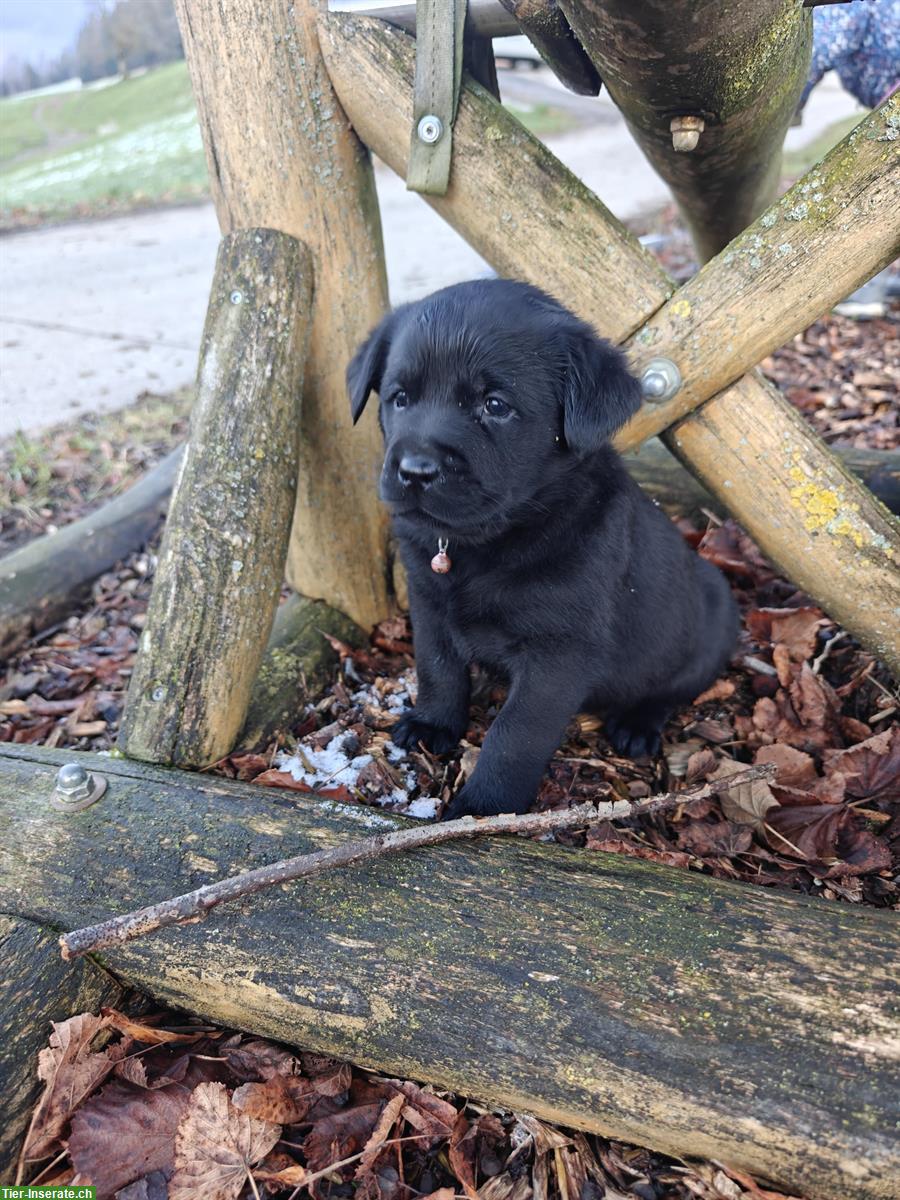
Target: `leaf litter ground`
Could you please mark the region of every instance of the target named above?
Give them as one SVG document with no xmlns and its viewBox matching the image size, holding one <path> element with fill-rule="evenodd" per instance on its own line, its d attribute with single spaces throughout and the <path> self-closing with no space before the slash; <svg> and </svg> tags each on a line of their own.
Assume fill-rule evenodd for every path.
<svg viewBox="0 0 900 1200">
<path fill-rule="evenodd" d="M 361 1195 L 367 1200 L 617 1200 L 736 1199 L 780 1196 L 721 1163 L 684 1163 L 605 1139 L 550 1127 L 524 1114 L 485 1111 L 465 1098 L 375 1076 L 344 1064 L 149 1008 L 134 996 L 128 1017 L 113 1010 L 76 1016 L 56 1026 L 38 1067 L 45 1091 L 35 1113 L 22 1178 L 61 1183 L 91 1179 L 102 1196 L 129 1200 L 310 1195 L 322 1200 Z M 640 857 L 743 882 L 804 892 L 827 902 L 897 907 L 900 850 L 900 692 L 887 670 L 772 568 L 738 525 L 711 516 L 703 529 L 681 522 L 683 535 L 726 573 L 742 612 L 741 640 L 727 673 L 668 724 L 660 756 L 636 762 L 612 754 L 599 719 L 583 714 L 573 721 L 538 794 L 538 809 L 559 808 L 601 797 L 636 799 L 732 772 L 753 761 L 774 763 L 776 779 L 648 817 L 557 835 L 566 844 Z M 230 756 L 215 769 L 235 778 L 373 805 L 421 818 L 434 818 L 470 772 L 504 694 L 490 679 L 476 674 L 470 727 L 456 754 L 437 759 L 423 752 L 403 754 L 390 742 L 390 727 L 416 694 L 409 623 L 398 617 L 382 624 L 362 651 L 338 644 L 334 681 L 275 743 Z M 112 748 L 155 568 L 155 542 L 97 581 L 87 602 L 64 623 L 35 637 L 9 662 L 0 686 L 0 740 L 93 750 Z M 828 442 L 885 449 L 898 446 L 899 312 L 882 321 L 857 324 L 834 315 L 817 323 L 767 360 L 763 368 Z M 6 549 L 83 513 L 152 464 L 182 435 L 185 402 L 181 397 L 153 437 L 129 420 L 16 444 L 0 453 L 0 482 L 7 500 L 1 532 Z M 152 396 L 134 411 L 155 411 Z"/>
</svg>

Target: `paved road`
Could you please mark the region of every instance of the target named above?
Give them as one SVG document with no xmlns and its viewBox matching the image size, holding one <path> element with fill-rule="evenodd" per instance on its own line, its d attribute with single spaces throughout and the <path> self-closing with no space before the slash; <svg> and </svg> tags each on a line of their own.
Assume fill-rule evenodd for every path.
<svg viewBox="0 0 900 1200">
<path fill-rule="evenodd" d="M 25 232 L 0 239 L 0 437 L 19 428 L 33 431 L 71 418 L 75 413 L 126 406 L 143 390 L 170 391 L 192 380 L 219 234 L 212 207 L 208 204 Z M 560 99 L 579 119 L 580 129 L 551 141 L 555 152 L 623 219 L 660 206 L 669 195 L 633 143 L 616 109 L 605 96 L 595 100 L 563 93 L 548 71 L 503 74 L 501 86 L 514 105 Z M 408 192 L 388 168 L 377 169 L 391 298 L 395 303 L 420 296 L 438 287 L 486 272 L 486 264 L 416 195 Z M 810 138 L 854 108 L 844 93 L 828 88 L 816 92 L 803 129 L 788 136 Z"/>
</svg>

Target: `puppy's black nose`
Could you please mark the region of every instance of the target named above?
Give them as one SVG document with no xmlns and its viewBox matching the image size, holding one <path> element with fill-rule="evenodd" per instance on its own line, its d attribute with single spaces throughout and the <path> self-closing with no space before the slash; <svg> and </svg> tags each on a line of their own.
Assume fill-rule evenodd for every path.
<svg viewBox="0 0 900 1200">
<path fill-rule="evenodd" d="M 440 469 L 438 464 L 432 459 L 424 455 L 406 453 L 401 458 L 398 469 L 398 474 L 403 484 L 428 484 L 437 478 Z"/>
</svg>

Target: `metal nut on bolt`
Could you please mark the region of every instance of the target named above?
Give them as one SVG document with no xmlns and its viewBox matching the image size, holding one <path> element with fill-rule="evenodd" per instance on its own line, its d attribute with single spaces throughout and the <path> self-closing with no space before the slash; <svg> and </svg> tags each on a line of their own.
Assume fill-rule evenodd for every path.
<svg viewBox="0 0 900 1200">
<path fill-rule="evenodd" d="M 88 807 L 101 797 L 107 788 L 107 782 L 104 777 L 91 775 L 81 764 L 72 762 L 64 765 L 58 770 L 55 790 L 51 798 L 51 803 L 54 808 L 64 811 L 74 811 Z"/>
<path fill-rule="evenodd" d="M 675 116 L 670 121 L 673 149 L 677 152 L 690 152 L 696 148 L 701 134 L 705 128 L 705 121 L 703 117 L 692 115 Z"/>
<path fill-rule="evenodd" d="M 420 119 L 417 126 L 417 135 L 420 141 L 428 145 L 432 145 L 438 142 L 442 136 L 443 132 L 443 124 L 440 118 L 434 114 L 427 114 Z"/>
<path fill-rule="evenodd" d="M 660 403 L 672 398 L 681 387 L 682 379 L 679 369 L 673 361 L 667 358 L 660 357 L 649 360 L 644 366 L 640 380 L 643 397 L 650 403 Z"/>
</svg>

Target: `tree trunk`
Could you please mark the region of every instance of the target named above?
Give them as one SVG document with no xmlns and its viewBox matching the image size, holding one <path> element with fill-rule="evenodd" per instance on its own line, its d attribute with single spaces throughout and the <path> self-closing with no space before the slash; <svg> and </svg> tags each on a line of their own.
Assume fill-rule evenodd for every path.
<svg viewBox="0 0 900 1200">
<path fill-rule="evenodd" d="M 59 1022 L 76 1013 L 97 1010 L 104 1005 L 119 1005 L 124 990 L 106 973 L 85 958 L 73 970 L 61 960 L 56 932 L 25 919 L 0 914 L 0 956 L 4 967 L 0 979 L 0 1160 L 0 1183 L 13 1184 L 20 1145 L 28 1128 L 34 1106 L 43 1087 L 37 1076 L 37 1052 L 47 1044 L 51 1021 Z"/>
<path fill-rule="evenodd" d="M 299 412 L 311 297 L 310 257 L 303 243 L 278 231 L 258 229 L 231 233 L 220 245 L 203 339 L 190 441 L 164 535 L 156 577 L 123 716 L 120 744 L 131 757 L 201 767 L 229 753 L 243 724 L 253 683 L 261 662 L 281 589 L 298 469 Z"/>
<path fill-rule="evenodd" d="M 900 628 L 895 617 L 900 605 L 900 533 L 887 511 L 843 470 L 797 413 L 756 375 L 748 375 L 713 397 L 665 437 L 786 574 L 896 670 L 900 671 Z M 543 286 L 613 341 L 626 341 L 670 298 L 675 286 L 604 206 L 509 114 L 475 85 L 464 84 L 454 131 L 454 164 L 447 195 L 427 199 L 499 272 Z M 413 54 L 411 38 L 376 22 L 334 13 L 320 20 L 321 43 L 338 96 L 364 142 L 402 176 L 406 171 Z M 808 251 L 804 276 L 826 297 L 828 284 L 818 269 L 815 231 L 807 223 L 804 234 Z M 890 140 L 893 111 L 885 106 L 865 121 L 861 132 Z M 636 448 L 628 426 L 616 443 L 623 449 Z M 865 271 L 865 248 L 855 248 L 855 272 Z M 799 331 L 786 325 L 776 304 L 782 334 Z M 880 262 L 885 248 L 875 245 L 872 261 Z M 701 344 L 707 333 L 702 327 L 692 334 Z M 884 150 L 884 174 L 890 169 L 889 150 Z M 678 314 L 678 298 L 669 311 Z"/>
<path fill-rule="evenodd" d="M 822 1200 L 885 1200 L 895 1192 L 897 1099 L 894 1050 L 900 1031 L 892 1011 L 900 937 L 893 915 L 715 879 L 638 860 L 512 838 L 434 847 L 274 889 L 217 910 L 202 923 L 160 931 L 102 957 L 120 978 L 159 999 L 211 1019 L 540 1117 L 644 1144 L 670 1154 L 718 1159 Z M 110 785 L 98 803 L 73 815 L 49 805 L 55 770 L 72 752 L 0 747 L 0 909 L 68 930 L 242 870 L 407 823 L 376 810 L 97 756 L 78 756 Z"/>
<path fill-rule="evenodd" d="M 387 524 L 375 492 L 382 451 L 374 410 L 352 430 L 343 372 L 353 352 L 387 306 L 387 291 L 378 208 L 369 156 L 349 128 L 334 95 L 318 49 L 315 18 L 325 0 L 175 0 L 206 148 L 212 192 L 222 232 L 267 225 L 304 241 L 314 258 L 315 303 L 301 414 L 300 465 L 296 505 L 287 566 L 288 582 L 301 594 L 322 599 L 367 628 L 386 615 L 389 605 L 385 568 Z"/>
<path fill-rule="evenodd" d="M 69 614 L 74 603 L 88 590 L 93 580 L 140 547 L 154 534 L 166 509 L 183 454 L 180 446 L 125 492 L 104 504 L 101 508 L 51 534 L 39 538 L 0 559 L 0 662 L 33 635 Z"/>
<path fill-rule="evenodd" d="M 647 158 L 673 191 L 703 260 L 712 257 L 749 224 L 777 195 L 783 140 L 807 77 L 812 41 L 812 18 L 795 0 L 745 0 L 724 10 L 719 0 L 560 0 L 561 8 Z M 670 121 L 678 116 L 697 116 L 706 123 L 695 148 L 686 154 L 674 150 Z"/>
</svg>

